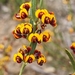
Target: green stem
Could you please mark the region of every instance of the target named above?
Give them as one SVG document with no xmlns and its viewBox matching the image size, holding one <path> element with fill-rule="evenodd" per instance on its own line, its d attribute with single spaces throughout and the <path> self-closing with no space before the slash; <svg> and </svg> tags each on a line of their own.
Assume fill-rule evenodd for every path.
<svg viewBox="0 0 75 75">
<path fill-rule="evenodd" d="M 26 65 L 25 61 L 24 63 L 23 61 L 22 67 L 21 67 L 19 75 L 22 75 L 24 69 Z"/>
<path fill-rule="evenodd" d="M 34 22 L 36 21 L 35 13 L 37 4 L 36 1 L 37 0 L 31 0 L 32 7 L 31 8 L 31 15 Z"/>
<path fill-rule="evenodd" d="M 71 53 L 66 49 L 65 51 L 69 58 L 72 64 L 74 70 L 75 72 L 75 61 Z"/>
<path fill-rule="evenodd" d="M 32 6 L 30 12 L 31 10 L 30 15 L 32 18 L 31 17 L 30 22 L 33 26 L 33 33 L 35 33 L 37 25 L 36 22 L 37 18 L 36 18 L 35 14 L 37 3 L 37 1 L 35 0 L 31 0 L 31 2 Z M 36 47 L 37 43 L 32 43 L 29 45 L 33 48 L 32 49 L 30 52 L 30 54 L 33 54 Z"/>
</svg>

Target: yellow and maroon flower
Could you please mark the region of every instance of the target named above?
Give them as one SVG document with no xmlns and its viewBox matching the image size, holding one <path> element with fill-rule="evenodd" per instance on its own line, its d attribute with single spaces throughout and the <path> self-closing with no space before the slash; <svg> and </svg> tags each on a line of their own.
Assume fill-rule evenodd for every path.
<svg viewBox="0 0 75 75">
<path fill-rule="evenodd" d="M 37 59 L 41 56 L 41 52 L 39 50 L 35 50 L 34 53 L 36 59 Z"/>
<path fill-rule="evenodd" d="M 23 3 L 20 7 L 20 9 L 23 9 L 24 8 L 28 11 L 31 6 L 31 3 L 29 2 L 25 3 Z"/>
<path fill-rule="evenodd" d="M 44 64 L 42 63 L 46 63 L 46 58 L 44 57 L 39 57 L 39 60 L 38 58 L 37 63 L 41 66 Z"/>
<path fill-rule="evenodd" d="M 14 54 L 13 60 L 18 63 L 21 63 L 23 59 L 23 55 L 20 53 L 16 53 L 18 54 Z"/>
<path fill-rule="evenodd" d="M 20 13 L 18 13 L 14 15 L 13 18 L 14 20 L 21 21 L 22 19 L 20 15 Z"/>
<path fill-rule="evenodd" d="M 32 32 L 32 27 L 28 25 L 24 25 L 21 29 L 21 32 L 24 36 L 24 34 L 28 34 Z"/>
<path fill-rule="evenodd" d="M 29 46 L 27 46 L 23 45 L 24 54 L 25 52 L 26 54 L 30 52 L 32 48 Z"/>
<path fill-rule="evenodd" d="M 32 63 L 35 59 L 35 57 L 32 53 L 31 55 L 27 55 L 24 59 L 25 62 Z"/>
<path fill-rule="evenodd" d="M 41 24 L 41 28 L 44 29 L 45 29 L 46 25 L 47 24 Z"/>
<path fill-rule="evenodd" d="M 17 39 L 21 38 L 23 36 L 14 32 L 16 31 L 14 31 L 12 32 L 14 37 Z"/>
<path fill-rule="evenodd" d="M 70 47 L 73 51 L 75 54 L 75 42 L 73 42 Z"/>
<path fill-rule="evenodd" d="M 23 25 L 23 22 L 22 24 L 18 24 L 18 26 L 16 26 L 15 30 L 12 32 L 15 38 L 17 39 L 22 37 L 21 33 L 21 29 Z"/>
<path fill-rule="evenodd" d="M 50 12 L 50 15 L 52 15 L 52 20 L 51 18 L 50 24 L 54 27 L 58 26 L 57 25 L 55 16 L 53 12 Z"/>
<path fill-rule="evenodd" d="M 48 14 L 44 14 L 41 19 L 42 23 L 46 24 L 50 24 L 51 19 L 52 21 L 53 15 Z"/>
<path fill-rule="evenodd" d="M 36 43 L 39 43 L 41 42 L 41 38 L 39 34 L 37 33 L 31 33 L 28 38 L 29 41 L 34 43 L 38 42 Z"/>
<path fill-rule="evenodd" d="M 25 53 L 23 49 L 20 48 L 18 52 L 19 53 L 20 53 L 24 56 Z"/>
<path fill-rule="evenodd" d="M 28 17 L 28 13 L 26 9 L 21 9 L 19 13 L 20 13 L 21 18 L 24 19 Z"/>
<path fill-rule="evenodd" d="M 41 41 L 45 42 L 49 42 L 51 40 L 51 36 L 49 32 L 50 31 L 45 30 L 47 31 L 45 31 L 40 34 L 41 37 Z"/>
<path fill-rule="evenodd" d="M 36 9 L 35 15 L 36 17 L 41 19 L 41 18 L 44 14 L 48 14 L 48 11 L 45 9 L 38 9 L 37 11 Z"/>
</svg>

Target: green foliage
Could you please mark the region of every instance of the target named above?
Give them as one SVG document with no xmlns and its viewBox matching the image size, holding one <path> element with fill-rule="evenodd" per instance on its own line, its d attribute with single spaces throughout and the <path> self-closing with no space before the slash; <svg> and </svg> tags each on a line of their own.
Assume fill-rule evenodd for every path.
<svg viewBox="0 0 75 75">
<path fill-rule="evenodd" d="M 8 0 L 0 0 L 0 3 L 5 4 L 6 4 L 10 1 Z"/>
</svg>

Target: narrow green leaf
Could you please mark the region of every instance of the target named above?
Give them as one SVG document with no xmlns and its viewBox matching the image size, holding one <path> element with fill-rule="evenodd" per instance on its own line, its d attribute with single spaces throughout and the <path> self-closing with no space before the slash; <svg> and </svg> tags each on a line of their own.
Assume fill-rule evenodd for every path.
<svg viewBox="0 0 75 75">
<path fill-rule="evenodd" d="M 39 6 L 41 10 L 43 7 L 43 0 L 40 0 L 40 3 Z"/>
<path fill-rule="evenodd" d="M 65 51 L 69 58 L 72 64 L 74 70 L 75 72 L 75 61 L 71 53 L 66 49 Z"/>
<path fill-rule="evenodd" d="M 4 75 L 3 72 L 2 68 L 1 70 L 0 68 L 0 75 Z"/>
</svg>

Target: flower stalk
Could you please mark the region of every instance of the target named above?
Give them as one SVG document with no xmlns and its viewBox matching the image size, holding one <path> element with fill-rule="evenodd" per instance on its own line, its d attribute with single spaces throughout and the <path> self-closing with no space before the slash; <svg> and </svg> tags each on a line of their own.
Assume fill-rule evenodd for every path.
<svg viewBox="0 0 75 75">
<path fill-rule="evenodd" d="M 36 20 L 35 14 L 36 8 L 37 3 L 36 5 L 36 0 L 31 0 L 31 4 L 32 6 L 30 10 L 31 10 L 30 15 L 32 18 L 31 17 L 30 21 L 33 26 L 33 32 L 35 32 L 36 28 L 35 22 Z M 36 47 L 37 43 L 32 43 L 29 45 L 33 48 L 32 49 L 30 53 L 31 55 L 33 53 Z M 23 62 L 19 75 L 22 75 L 24 69 L 26 65 L 27 64 Z"/>
<path fill-rule="evenodd" d="M 27 64 L 23 62 L 22 67 L 21 67 L 19 75 L 22 75 L 24 69 L 26 65 Z"/>
</svg>

